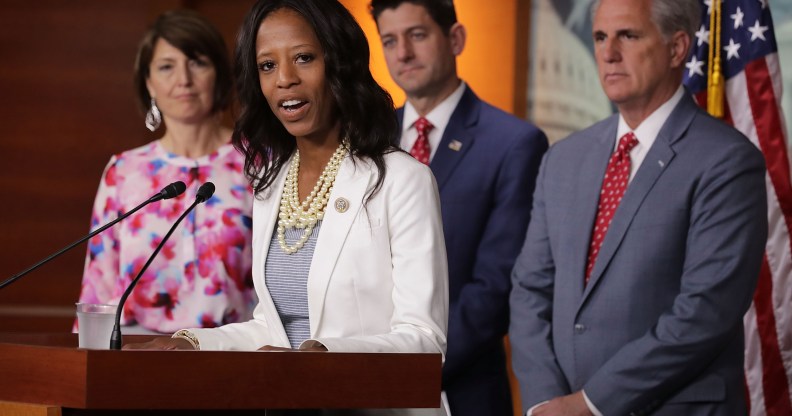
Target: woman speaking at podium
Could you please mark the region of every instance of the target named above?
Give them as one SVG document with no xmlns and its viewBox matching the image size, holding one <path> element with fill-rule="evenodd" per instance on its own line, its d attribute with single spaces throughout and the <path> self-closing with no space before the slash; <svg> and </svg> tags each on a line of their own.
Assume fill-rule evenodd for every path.
<svg viewBox="0 0 792 416">
<path fill-rule="evenodd" d="M 170 333 L 187 326 L 211 327 L 250 319 L 257 300 L 252 286 L 250 245 L 252 236 L 251 223 L 253 199 L 243 171 L 244 157 L 231 143 L 232 130 L 221 125 L 222 112 L 230 105 L 233 83 L 227 48 L 219 32 L 204 18 L 194 12 L 179 10 L 161 14 L 141 40 L 135 64 L 135 88 L 140 107 L 147 112 L 146 127 L 162 134 L 160 139 L 112 157 L 105 170 L 96 196 L 91 222 L 92 228 L 99 227 L 131 209 L 170 182 L 181 181 L 188 185 L 185 194 L 171 200 L 153 203 L 127 220 L 90 239 L 79 302 L 117 304 L 121 296 L 174 222 L 194 199 L 198 185 L 209 180 L 218 185 L 215 197 L 197 208 L 183 223 L 148 269 L 125 305 L 122 321 L 125 333 Z"/>
<path fill-rule="evenodd" d="M 238 91 L 243 111 L 234 129 L 234 144 L 246 154 L 245 166 L 254 189 L 253 278 L 259 300 L 252 320 L 211 329 L 183 329 L 173 336 L 125 348 L 225 350 L 291 349 L 318 351 L 445 353 L 448 300 L 446 257 L 436 183 L 429 168 L 393 146 L 399 131 L 391 97 L 375 82 L 369 70 L 369 49 L 364 33 L 349 12 L 337 1 L 295 0 L 261 0 L 250 10 L 240 34 L 236 55 Z M 400 414 L 443 414 L 438 410 L 403 410 Z"/>
</svg>

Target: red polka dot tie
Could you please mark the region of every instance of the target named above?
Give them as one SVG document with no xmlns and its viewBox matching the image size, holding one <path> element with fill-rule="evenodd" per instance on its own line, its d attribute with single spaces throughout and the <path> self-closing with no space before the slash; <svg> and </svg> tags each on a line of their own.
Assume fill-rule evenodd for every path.
<svg viewBox="0 0 792 416">
<path fill-rule="evenodd" d="M 425 118 L 421 117 L 415 121 L 414 126 L 418 133 L 417 138 L 409 153 L 417 160 L 425 165 L 429 165 L 431 150 L 429 143 L 428 136 L 429 132 L 435 127 Z"/>
<path fill-rule="evenodd" d="M 601 246 L 615 212 L 623 196 L 629 181 L 631 163 L 630 152 L 638 143 L 637 137 L 631 132 L 621 137 L 617 150 L 612 155 L 608 164 L 599 198 L 598 210 L 590 244 L 584 283 L 588 282 Z"/>
</svg>

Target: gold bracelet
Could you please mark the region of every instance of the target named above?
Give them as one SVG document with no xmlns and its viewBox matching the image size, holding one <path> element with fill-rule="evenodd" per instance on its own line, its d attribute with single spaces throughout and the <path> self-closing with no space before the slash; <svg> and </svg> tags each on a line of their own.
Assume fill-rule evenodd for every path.
<svg viewBox="0 0 792 416">
<path fill-rule="evenodd" d="M 186 329 L 182 329 L 174 333 L 171 338 L 179 338 L 187 340 L 192 346 L 196 350 L 200 350 L 200 344 L 198 339 L 193 333 Z"/>
</svg>

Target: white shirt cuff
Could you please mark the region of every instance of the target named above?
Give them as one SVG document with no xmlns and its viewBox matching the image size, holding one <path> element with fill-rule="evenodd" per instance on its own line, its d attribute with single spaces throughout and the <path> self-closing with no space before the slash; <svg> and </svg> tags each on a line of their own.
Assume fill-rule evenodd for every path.
<svg viewBox="0 0 792 416">
<path fill-rule="evenodd" d="M 583 389 L 582 393 L 587 406 L 593 415 L 598 416 L 603 416 L 602 414 L 596 407 L 589 399 L 586 394 L 584 390 Z"/>
<path fill-rule="evenodd" d="M 532 416 L 534 410 L 544 404 L 548 403 L 548 401 L 544 401 L 535 405 L 528 409 L 526 416 Z"/>
</svg>

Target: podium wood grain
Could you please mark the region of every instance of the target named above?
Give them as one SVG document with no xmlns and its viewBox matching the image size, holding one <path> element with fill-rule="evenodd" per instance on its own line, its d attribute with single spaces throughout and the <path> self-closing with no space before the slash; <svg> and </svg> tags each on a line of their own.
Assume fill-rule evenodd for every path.
<svg viewBox="0 0 792 416">
<path fill-rule="evenodd" d="M 0 335 L 0 401 L 79 409 L 253 409 L 376 408 L 439 407 L 441 358 L 439 354 L 261 352 L 197 351 L 119 351 L 78 349 L 75 334 L 46 335 L 32 334 Z M 152 337 L 126 336 L 124 342 L 140 342 Z"/>
</svg>

